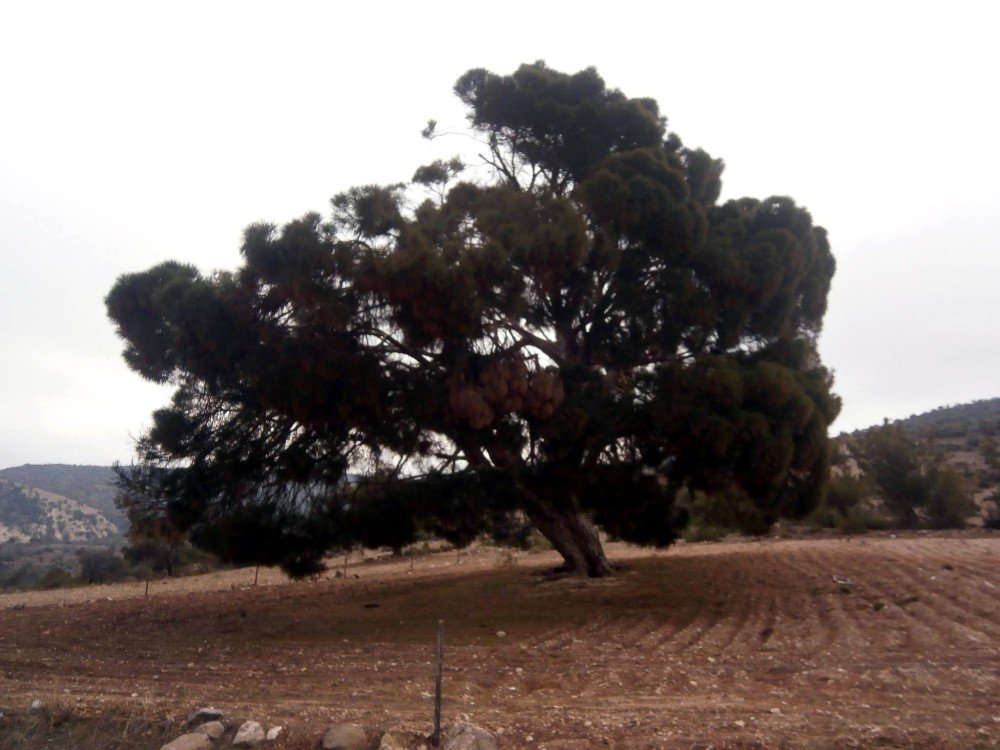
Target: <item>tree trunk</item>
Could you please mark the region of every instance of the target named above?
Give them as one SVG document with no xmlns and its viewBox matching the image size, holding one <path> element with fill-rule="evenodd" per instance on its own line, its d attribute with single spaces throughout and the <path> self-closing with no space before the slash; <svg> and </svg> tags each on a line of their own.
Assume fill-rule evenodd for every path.
<svg viewBox="0 0 1000 750">
<path fill-rule="evenodd" d="M 542 500 L 533 500 L 525 504 L 525 510 L 529 518 L 539 531 L 549 540 L 564 559 L 562 570 L 571 575 L 586 575 L 592 577 L 600 577 L 611 574 L 613 567 L 606 557 L 596 529 L 584 513 L 575 509 L 563 509 L 550 502 Z"/>
<path fill-rule="evenodd" d="M 176 552 L 176 545 L 172 544 L 168 544 L 165 559 L 165 567 L 168 577 L 174 577 L 174 563 Z"/>
</svg>

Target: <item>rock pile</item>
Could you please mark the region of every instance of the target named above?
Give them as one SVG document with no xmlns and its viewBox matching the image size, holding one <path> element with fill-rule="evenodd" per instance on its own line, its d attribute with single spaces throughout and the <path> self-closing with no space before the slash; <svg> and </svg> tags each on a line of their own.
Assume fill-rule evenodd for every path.
<svg viewBox="0 0 1000 750">
<path fill-rule="evenodd" d="M 283 730 L 282 726 L 271 727 L 267 732 L 259 722 L 250 720 L 244 722 L 237 727 L 235 722 L 227 721 L 223 712 L 213 707 L 203 707 L 188 716 L 187 725 L 191 730 L 159 748 L 162 750 L 214 750 L 218 747 L 253 748 L 265 742 L 277 740 Z"/>
<path fill-rule="evenodd" d="M 225 748 L 244 750 L 275 742 L 284 732 L 283 726 L 273 726 L 267 729 L 259 721 L 247 720 L 238 725 L 235 721 L 227 720 L 223 712 L 211 706 L 197 710 L 188 717 L 188 731 L 163 746 L 159 750 L 214 750 Z M 371 734 L 362 727 L 354 724 L 334 724 L 327 727 L 318 741 L 319 750 L 366 750 L 377 745 L 379 750 L 430 750 L 427 740 L 412 732 L 389 732 Z M 483 728 L 460 720 L 448 728 L 442 738 L 442 750 L 498 750 L 497 742 L 493 735 Z"/>
</svg>

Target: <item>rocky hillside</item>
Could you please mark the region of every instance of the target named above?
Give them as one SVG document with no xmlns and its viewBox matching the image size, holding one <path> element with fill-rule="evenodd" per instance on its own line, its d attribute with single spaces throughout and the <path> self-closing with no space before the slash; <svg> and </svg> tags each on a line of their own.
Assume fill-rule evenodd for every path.
<svg viewBox="0 0 1000 750">
<path fill-rule="evenodd" d="M 1000 397 L 951 406 L 940 407 L 924 413 L 893 421 L 892 424 L 898 425 L 913 439 L 934 447 L 955 463 L 968 462 L 979 468 L 984 468 L 1000 456 L 1000 413 Z M 849 441 L 853 437 L 860 437 L 873 428 L 867 428 L 848 434 L 843 434 L 837 439 Z"/>
<path fill-rule="evenodd" d="M 956 405 L 940 407 L 930 411 L 894 421 L 929 455 L 939 457 L 962 475 L 975 501 L 986 511 L 985 501 L 1000 491 L 1000 397 Z M 848 455 L 851 442 L 864 436 L 872 427 L 839 436 L 837 440 Z M 857 466 L 852 464 L 852 472 L 857 473 Z"/>
<path fill-rule="evenodd" d="M 115 488 L 113 484 L 115 477 L 112 467 L 106 466 L 96 466 L 55 464 L 35 465 L 28 464 L 0 470 L 0 479 L 65 497 L 99 511 L 123 533 L 127 528 L 126 517 L 114 506 Z"/>
<path fill-rule="evenodd" d="M 7 542 L 90 542 L 108 538 L 118 534 L 118 528 L 100 510 L 56 493 L 0 479 L 0 544 Z"/>
<path fill-rule="evenodd" d="M 897 421 L 913 438 L 953 441 L 958 444 L 976 444 L 984 438 L 1000 438 L 1000 397 L 957 405 L 940 407 L 928 412 L 908 417 Z"/>
</svg>

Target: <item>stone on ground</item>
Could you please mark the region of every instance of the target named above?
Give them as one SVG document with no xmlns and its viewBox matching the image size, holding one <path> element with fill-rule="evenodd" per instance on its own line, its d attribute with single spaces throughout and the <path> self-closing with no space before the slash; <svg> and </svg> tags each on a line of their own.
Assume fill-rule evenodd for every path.
<svg viewBox="0 0 1000 750">
<path fill-rule="evenodd" d="M 204 734 L 214 740 L 220 739 L 225 733 L 225 725 L 220 721 L 215 720 L 203 723 L 196 728 L 193 732 Z"/>
<path fill-rule="evenodd" d="M 224 716 L 225 713 L 213 707 L 202 707 L 189 716 L 188 721 L 189 724 L 199 724 L 212 721 L 220 721 Z"/>
<path fill-rule="evenodd" d="M 498 750 L 497 741 L 491 733 L 479 726 L 466 722 L 456 722 L 448 728 L 444 734 L 442 745 L 445 750 Z"/>
<path fill-rule="evenodd" d="M 397 729 L 389 731 L 383 734 L 379 746 L 379 750 L 429 750 L 425 737 L 419 733 Z"/>
<path fill-rule="evenodd" d="M 255 721 L 245 721 L 239 728 L 232 742 L 233 745 L 239 747 L 252 747 L 257 745 L 264 741 L 265 737 L 265 732 L 261 724 Z"/>
<path fill-rule="evenodd" d="M 276 726 L 269 729 L 266 734 L 266 741 L 274 741 L 280 736 L 283 731 L 283 726 Z"/>
<path fill-rule="evenodd" d="M 379 750 L 409 750 L 408 744 L 404 744 L 404 740 L 396 735 L 386 732 L 381 738 L 379 746 Z"/>
<path fill-rule="evenodd" d="M 213 746 L 211 739 L 205 734 L 193 732 L 185 734 L 162 746 L 159 750 L 212 750 Z"/>
<path fill-rule="evenodd" d="M 322 750 L 367 750 L 367 734 L 361 727 L 351 724 L 342 724 L 329 726 L 322 738 L 321 744 Z"/>
</svg>

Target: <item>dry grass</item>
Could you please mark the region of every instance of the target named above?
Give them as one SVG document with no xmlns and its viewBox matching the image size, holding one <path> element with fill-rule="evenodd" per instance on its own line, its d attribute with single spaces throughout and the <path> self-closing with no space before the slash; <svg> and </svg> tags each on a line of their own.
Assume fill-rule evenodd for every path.
<svg viewBox="0 0 1000 750">
<path fill-rule="evenodd" d="M 157 747 L 171 739 L 175 733 L 170 728 L 139 713 L 122 708 L 114 708 L 97 715 L 84 715 L 64 706 L 47 706 L 36 712 L 15 713 L 0 719 L 0 750 L 26 750 L 46 747 L 86 750 L 132 750 L 136 748 Z"/>
</svg>

